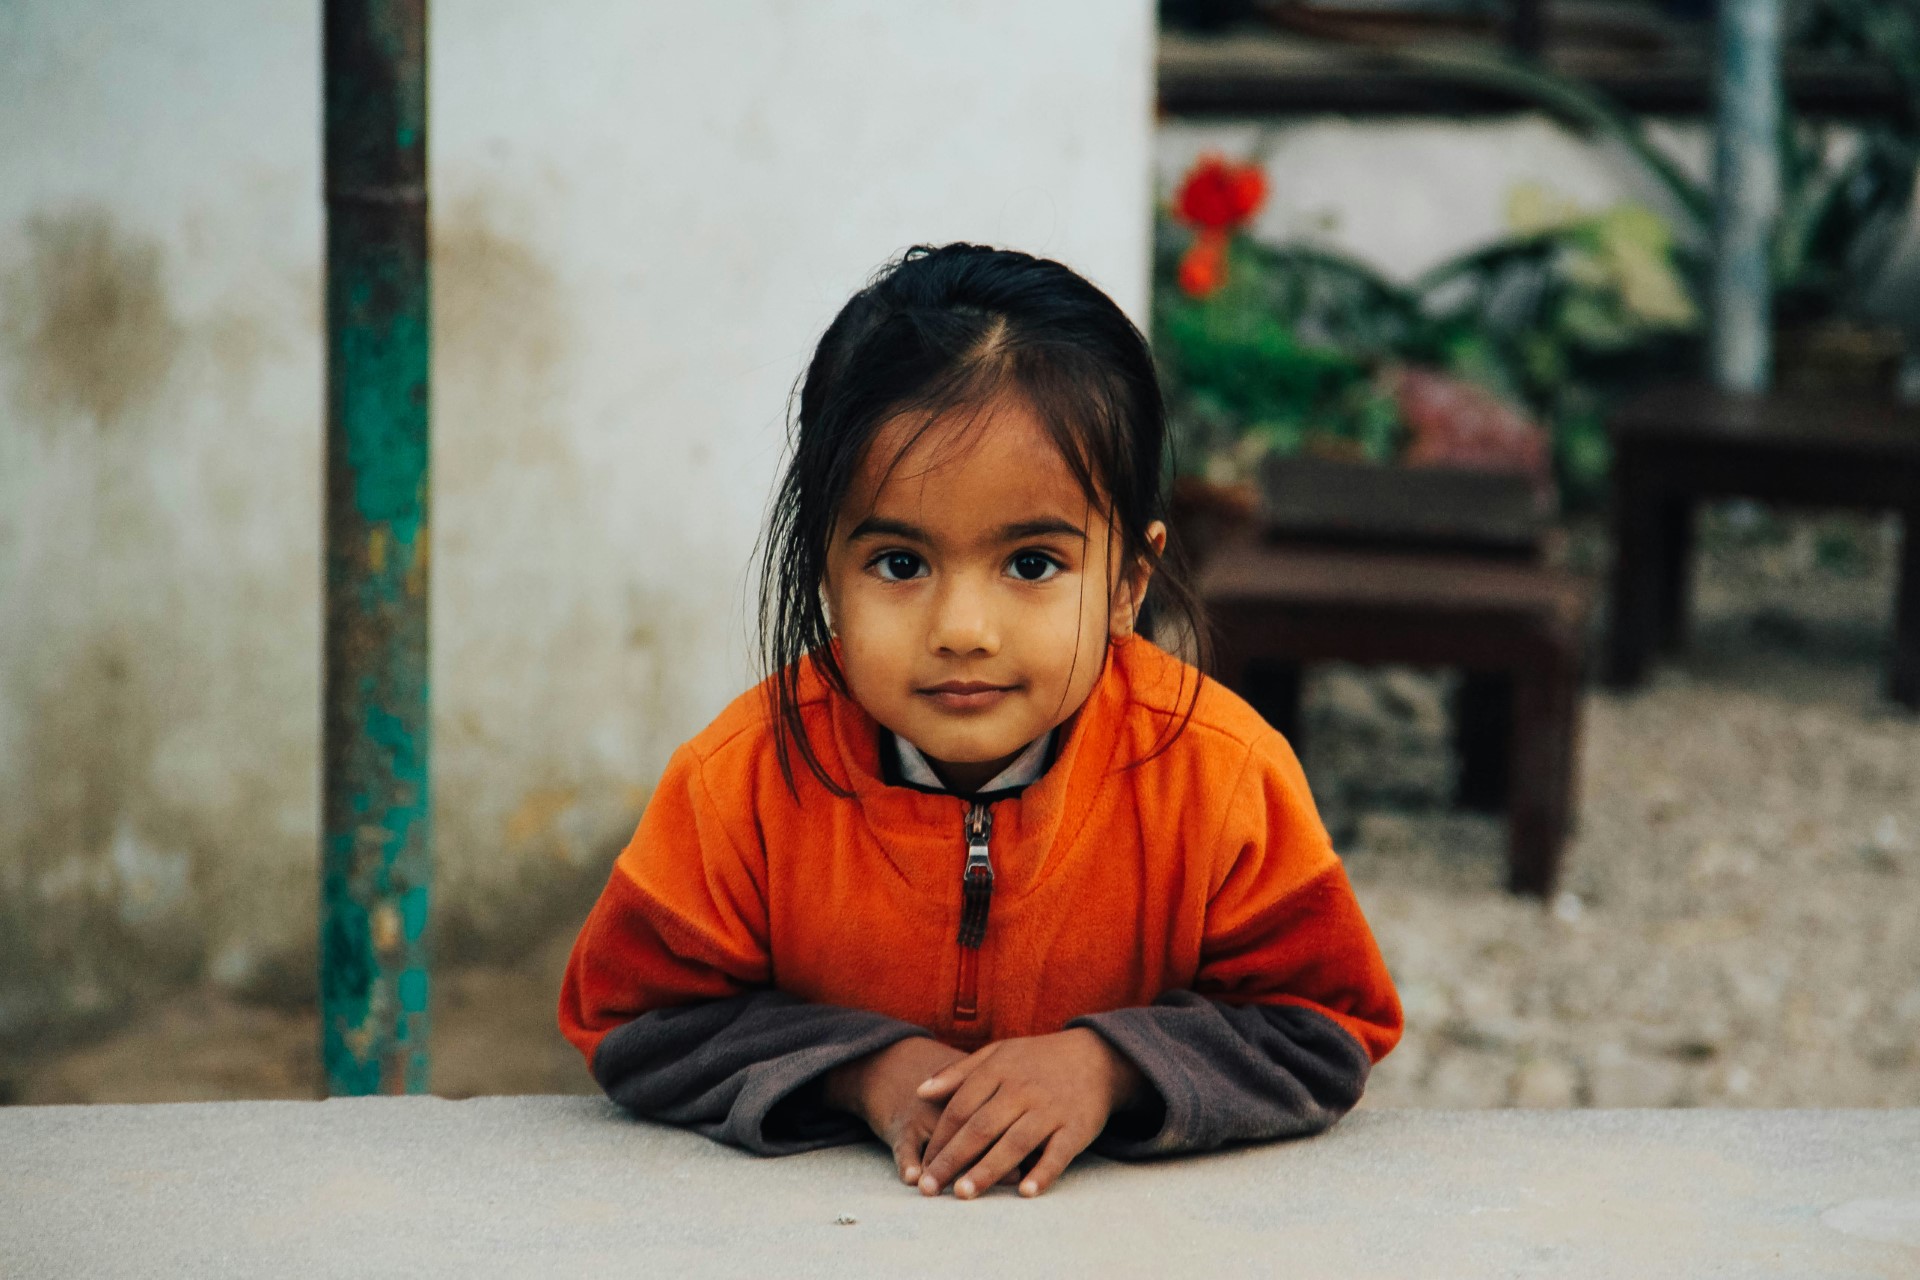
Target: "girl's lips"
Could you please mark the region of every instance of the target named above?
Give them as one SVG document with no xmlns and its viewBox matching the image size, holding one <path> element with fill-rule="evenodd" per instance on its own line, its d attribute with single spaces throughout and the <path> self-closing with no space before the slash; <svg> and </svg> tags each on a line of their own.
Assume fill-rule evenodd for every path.
<svg viewBox="0 0 1920 1280">
<path fill-rule="evenodd" d="M 1016 686 L 1001 686 L 978 682 L 949 681 L 935 686 L 923 688 L 917 691 L 945 709 L 959 711 L 982 710 L 993 705 L 1015 690 Z"/>
</svg>

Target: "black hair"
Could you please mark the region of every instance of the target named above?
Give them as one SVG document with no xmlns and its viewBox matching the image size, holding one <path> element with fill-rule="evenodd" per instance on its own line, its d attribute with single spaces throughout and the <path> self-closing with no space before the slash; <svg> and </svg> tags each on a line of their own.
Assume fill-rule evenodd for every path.
<svg viewBox="0 0 1920 1280">
<path fill-rule="evenodd" d="M 800 663 L 810 654 L 824 678 L 843 695 L 849 691 L 835 652 L 822 596 L 829 544 L 840 508 L 868 448 L 885 425 L 911 412 L 922 424 L 897 451 L 902 456 L 935 420 L 955 408 L 981 408 L 1008 391 L 1022 395 L 1036 413 L 1092 506 L 1105 514 L 1118 535 L 1121 566 L 1144 560 L 1155 569 L 1137 623 L 1140 631 L 1203 648 L 1199 606 L 1181 571 L 1176 543 L 1163 556 L 1146 540 L 1150 524 L 1165 517 L 1170 449 L 1162 397 L 1147 339 L 1106 294 L 1063 264 L 1020 252 L 958 243 L 914 247 L 884 267 L 842 307 L 824 333 L 796 390 L 788 463 L 774 496 L 763 541 L 759 644 L 769 683 L 778 758 L 789 787 L 794 785 L 792 750 L 834 794 L 848 793 L 826 770 L 804 727 L 799 702 Z M 1200 688 L 1196 679 L 1179 716 L 1146 758 L 1159 753 L 1186 727 Z"/>
</svg>

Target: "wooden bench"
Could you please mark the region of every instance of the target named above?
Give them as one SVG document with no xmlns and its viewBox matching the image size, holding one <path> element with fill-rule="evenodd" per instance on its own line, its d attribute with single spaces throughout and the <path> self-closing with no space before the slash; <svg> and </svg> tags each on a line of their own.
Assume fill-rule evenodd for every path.
<svg viewBox="0 0 1920 1280">
<path fill-rule="evenodd" d="M 1464 672 L 1452 724 L 1461 762 L 1459 800 L 1470 807 L 1508 811 L 1510 889 L 1546 897 L 1554 889 L 1572 814 L 1583 644 L 1589 593 L 1580 582 L 1538 560 L 1541 520 L 1521 486 L 1527 513 L 1514 506 L 1511 477 L 1486 490 L 1487 501 L 1459 505 L 1444 498 L 1458 480 L 1477 493 L 1488 478 L 1381 470 L 1352 484 L 1388 486 L 1351 505 L 1336 496 L 1349 479 L 1310 465 L 1267 482 L 1264 519 L 1240 538 L 1223 542 L 1205 561 L 1199 585 L 1216 637 L 1214 675 L 1246 697 L 1299 746 L 1300 668 L 1318 660 L 1456 667 Z M 1384 512 L 1381 520 L 1337 512 Z"/>
<path fill-rule="evenodd" d="M 1773 502 L 1900 512 L 1904 528 L 1886 687 L 1891 699 L 1911 709 L 1920 709 L 1920 410 L 1880 402 L 1799 392 L 1740 397 L 1688 385 L 1655 392 L 1623 408 L 1610 422 L 1615 451 L 1613 523 L 1614 564 L 1605 676 L 1613 687 L 1629 690 L 1642 682 L 1656 650 L 1677 650 L 1684 641 L 1694 507 L 1705 497 L 1743 497 Z"/>
</svg>

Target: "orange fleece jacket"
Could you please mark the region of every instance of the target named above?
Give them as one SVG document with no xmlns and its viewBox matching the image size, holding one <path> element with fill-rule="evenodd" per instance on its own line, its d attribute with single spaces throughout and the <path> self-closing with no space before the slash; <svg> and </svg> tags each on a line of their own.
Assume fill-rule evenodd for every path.
<svg viewBox="0 0 1920 1280">
<path fill-rule="evenodd" d="M 993 801 L 990 849 L 995 878 L 983 940 L 971 956 L 959 943 L 968 800 L 883 782 L 878 724 L 809 668 L 803 683 L 804 724 L 828 771 L 854 794 L 837 798 L 795 760 L 796 797 L 778 766 L 765 686 L 747 693 L 676 753 L 574 946 L 560 999 L 560 1027 L 589 1061 L 609 1031 L 648 1012 L 773 986 L 808 1001 L 866 1009 L 913 1023 L 963 1049 L 996 1039 L 1053 1032 L 1079 1016 L 1147 1004 L 1178 988 L 1229 1003 L 1287 1003 L 1320 1012 L 1346 1030 L 1376 1062 L 1399 1040 L 1403 1018 L 1392 982 L 1286 741 L 1236 695 L 1205 679 L 1190 723 L 1157 755 L 1200 674 L 1143 639 L 1121 638 L 1045 775 L 1017 796 Z"/>
</svg>

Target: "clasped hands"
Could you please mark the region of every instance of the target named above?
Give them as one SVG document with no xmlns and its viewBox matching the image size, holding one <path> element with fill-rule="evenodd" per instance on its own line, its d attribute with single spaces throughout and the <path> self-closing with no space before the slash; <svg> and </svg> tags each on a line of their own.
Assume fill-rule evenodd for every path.
<svg viewBox="0 0 1920 1280">
<path fill-rule="evenodd" d="M 1058 1033 L 996 1041 L 968 1055 L 925 1036 L 909 1038 L 830 1072 L 825 1083 L 827 1103 L 859 1116 L 891 1150 L 902 1180 L 931 1196 L 951 1185 L 957 1198 L 972 1199 L 998 1183 L 1018 1180 L 1019 1194 L 1032 1198 L 1047 1189 L 1104 1127 L 1112 1114 L 1137 1100 L 1146 1086 L 1138 1070 L 1093 1030 L 1074 1027 Z"/>
</svg>

